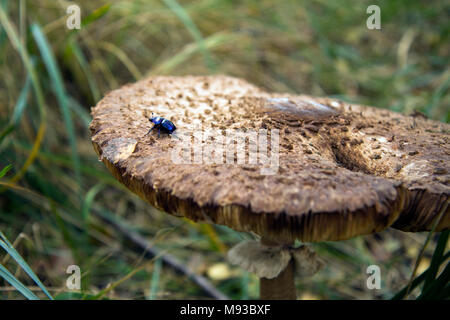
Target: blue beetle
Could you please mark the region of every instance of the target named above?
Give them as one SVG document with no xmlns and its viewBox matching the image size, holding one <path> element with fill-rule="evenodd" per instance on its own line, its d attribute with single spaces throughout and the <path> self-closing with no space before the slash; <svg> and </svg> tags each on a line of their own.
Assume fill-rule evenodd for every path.
<svg viewBox="0 0 450 320">
<path fill-rule="evenodd" d="M 176 130 L 176 126 L 170 121 L 162 117 L 158 116 L 149 118 L 150 122 L 154 123 L 154 126 L 148 131 L 146 135 L 150 133 L 154 128 L 158 129 L 158 138 L 160 137 L 160 133 L 161 131 L 164 133 L 171 134 Z"/>
</svg>

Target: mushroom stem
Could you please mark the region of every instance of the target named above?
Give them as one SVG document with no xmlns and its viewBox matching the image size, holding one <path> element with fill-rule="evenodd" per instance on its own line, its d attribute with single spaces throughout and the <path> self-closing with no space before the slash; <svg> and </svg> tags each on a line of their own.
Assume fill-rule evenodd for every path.
<svg viewBox="0 0 450 320">
<path fill-rule="evenodd" d="M 295 282 L 294 278 L 295 274 L 294 267 L 294 259 L 291 259 L 286 267 L 277 277 L 270 279 L 262 277 L 260 279 L 260 299 L 267 300 L 297 300 Z M 262 237 L 260 241 L 262 245 L 269 246 L 279 246 L 280 244 L 273 241 L 267 238 Z"/>
</svg>

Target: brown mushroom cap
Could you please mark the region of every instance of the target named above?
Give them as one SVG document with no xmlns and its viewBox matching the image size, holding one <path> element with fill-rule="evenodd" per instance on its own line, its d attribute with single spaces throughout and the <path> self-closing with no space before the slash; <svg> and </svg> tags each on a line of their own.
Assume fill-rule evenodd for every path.
<svg viewBox="0 0 450 320">
<path fill-rule="evenodd" d="M 440 212 L 444 212 L 436 230 L 450 228 L 449 200 L 450 184 L 450 125 L 429 120 L 422 117 L 405 116 L 386 110 L 345 103 L 337 100 L 300 95 L 268 93 L 242 80 L 224 76 L 190 77 L 151 77 L 108 93 L 92 110 L 93 121 L 90 126 L 94 148 L 102 160 L 118 180 L 157 208 L 174 215 L 186 217 L 195 221 L 207 221 L 228 226 L 238 231 L 252 231 L 262 236 L 285 241 L 296 239 L 307 241 L 344 240 L 358 235 L 374 233 L 390 226 L 406 231 L 429 231 Z M 279 130 L 279 167 L 276 175 L 262 174 L 258 165 L 244 164 L 176 164 L 170 158 L 177 141 L 163 134 L 159 139 L 155 133 L 144 136 L 152 125 L 148 119 L 152 113 L 173 121 L 177 128 L 176 134 L 188 133 L 194 123 L 202 124 L 203 128 L 251 130 Z M 246 156 L 255 151 L 245 148 Z"/>
</svg>

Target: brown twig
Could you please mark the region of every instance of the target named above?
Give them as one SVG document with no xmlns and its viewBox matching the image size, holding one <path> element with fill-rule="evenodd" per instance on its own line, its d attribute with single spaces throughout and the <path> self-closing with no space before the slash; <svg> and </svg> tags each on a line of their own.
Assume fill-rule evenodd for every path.
<svg viewBox="0 0 450 320">
<path fill-rule="evenodd" d="M 147 241 L 144 237 L 111 219 L 102 214 L 96 214 L 99 217 L 110 225 L 116 230 L 120 232 L 128 241 L 134 243 L 139 250 L 144 250 L 143 255 L 148 258 L 152 258 L 157 257 L 162 260 L 162 262 L 178 273 L 185 275 L 195 283 L 206 293 L 213 298 L 220 300 L 228 300 L 229 298 L 217 289 L 204 277 L 195 273 L 187 267 L 173 255 L 166 253 L 162 253 L 162 251 Z"/>
</svg>

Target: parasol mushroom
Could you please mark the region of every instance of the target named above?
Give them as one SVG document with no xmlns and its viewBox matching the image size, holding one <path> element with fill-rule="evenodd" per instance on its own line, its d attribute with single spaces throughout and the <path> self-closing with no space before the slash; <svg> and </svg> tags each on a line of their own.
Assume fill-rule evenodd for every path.
<svg viewBox="0 0 450 320">
<path fill-rule="evenodd" d="M 257 274 L 261 278 L 260 293 L 262 299 L 296 299 L 294 276 L 312 276 L 323 264 L 307 246 L 293 247 L 295 239 L 305 242 L 337 241 L 378 232 L 390 226 L 405 231 L 447 230 L 450 226 L 449 201 L 450 125 L 415 116 L 406 116 L 386 110 L 346 103 L 334 99 L 266 92 L 240 79 L 225 76 L 183 77 L 151 77 L 108 93 L 92 110 L 93 120 L 90 127 L 94 149 L 115 178 L 157 208 L 175 216 L 224 225 L 239 231 L 252 232 L 260 236 L 260 241 L 247 241 L 238 245 L 229 252 L 228 257 L 231 262 Z M 177 128 L 173 135 L 146 134 L 152 126 L 148 119 L 153 113 L 173 122 Z"/>
</svg>

